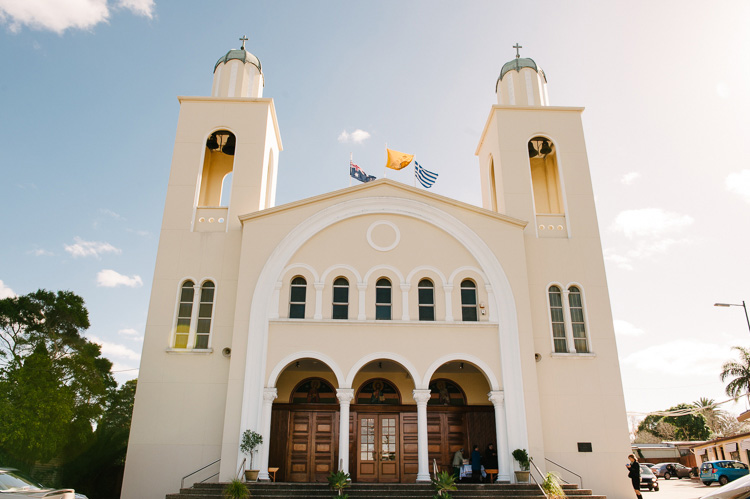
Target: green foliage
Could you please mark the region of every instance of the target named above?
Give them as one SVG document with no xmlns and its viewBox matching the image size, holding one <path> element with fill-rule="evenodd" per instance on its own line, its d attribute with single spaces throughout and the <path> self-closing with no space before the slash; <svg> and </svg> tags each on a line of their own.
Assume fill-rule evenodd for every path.
<svg viewBox="0 0 750 499">
<path fill-rule="evenodd" d="M 262 435 L 252 430 L 248 429 L 243 432 L 242 437 L 240 448 L 241 452 L 242 452 L 250 457 L 250 469 L 253 470 L 253 457 L 255 450 L 259 445 L 263 443 Z"/>
<path fill-rule="evenodd" d="M 528 471 L 530 467 L 530 462 L 528 454 L 525 449 L 517 449 L 512 452 L 513 458 L 518 462 L 520 467 L 522 471 Z"/>
<path fill-rule="evenodd" d="M 667 416 L 649 415 L 638 426 L 638 431 L 646 431 L 664 440 L 678 439 L 679 440 L 707 440 L 711 434 L 703 414 L 697 413 L 695 414 L 687 414 L 679 416 Z M 689 409 L 696 409 L 687 404 L 680 404 L 670 408 L 665 412 Z"/>
<path fill-rule="evenodd" d="M 548 472 L 545 476 L 544 480 L 541 486 L 547 496 L 551 499 L 557 499 L 565 497 L 566 495 L 562 487 L 560 475 L 554 472 Z"/>
<path fill-rule="evenodd" d="M 725 389 L 727 394 L 735 399 L 743 395 L 747 394 L 748 400 L 750 400 L 750 348 L 746 348 L 738 346 L 735 346 L 731 349 L 736 350 L 740 353 L 740 358 L 739 362 L 729 361 L 723 364 L 720 376 L 721 381 L 730 380 Z"/>
<path fill-rule="evenodd" d="M 327 478 L 330 487 L 334 490 L 338 492 L 338 497 L 348 497 L 348 494 L 343 494 L 343 490 L 351 485 L 351 478 L 349 474 L 341 470 L 337 470 L 339 471 L 332 472 Z"/>
<path fill-rule="evenodd" d="M 445 471 L 441 471 L 431 480 L 434 488 L 437 494 L 433 497 L 445 499 L 450 499 L 451 495 L 447 492 L 457 490 L 457 487 L 455 483 L 456 479 L 455 474 Z"/>
<path fill-rule="evenodd" d="M 28 473 L 36 462 L 47 462 L 54 458 L 66 465 L 80 458 L 95 440 L 93 429 L 111 403 L 110 397 L 115 391 L 116 385 L 111 372 L 112 363 L 101 355 L 100 346 L 86 339 L 83 334 L 89 326 L 88 313 L 82 298 L 71 292 L 39 290 L 29 294 L 0 300 L 0 458 L 4 464 L 12 464 Z M 55 486 L 60 484 L 48 482 L 44 485 Z"/>
<path fill-rule="evenodd" d="M 246 485 L 239 479 L 235 478 L 230 482 L 226 485 L 223 491 L 223 497 L 227 499 L 243 499 L 247 498 L 250 494 L 248 489 Z"/>
</svg>

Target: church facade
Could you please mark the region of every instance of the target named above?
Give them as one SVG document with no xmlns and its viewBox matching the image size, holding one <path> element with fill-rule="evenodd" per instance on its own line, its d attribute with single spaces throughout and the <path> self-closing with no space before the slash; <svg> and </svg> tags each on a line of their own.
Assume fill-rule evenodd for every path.
<svg viewBox="0 0 750 499">
<path fill-rule="evenodd" d="M 384 179 L 275 207 L 277 168 L 282 142 L 272 99 L 262 97 L 263 75 L 260 61 L 243 47 L 216 62 L 211 97 L 182 97 L 147 322 L 122 493 L 123 498 L 161 497 L 178 489 L 183 476 L 207 466 L 185 481 L 229 480 L 249 466 L 239 449 L 242 432 L 250 428 L 264 437 L 252 465 L 266 481 L 272 468 L 277 481 L 319 481 L 340 468 L 360 482 L 427 482 L 434 466 L 449 468 L 455 450 L 496 445 L 498 481 L 514 481 L 513 449 L 526 449 L 542 471 L 554 470 L 575 484 L 578 479 L 562 467 L 581 475 L 585 487 L 614 498 L 632 494 L 623 465 L 630 448 L 613 324 L 581 120 L 582 108 L 549 106 L 544 73 L 533 60 L 518 57 L 503 66 L 496 88 L 499 103 L 492 105 L 476 151 L 481 176 L 482 208 Z"/>
</svg>

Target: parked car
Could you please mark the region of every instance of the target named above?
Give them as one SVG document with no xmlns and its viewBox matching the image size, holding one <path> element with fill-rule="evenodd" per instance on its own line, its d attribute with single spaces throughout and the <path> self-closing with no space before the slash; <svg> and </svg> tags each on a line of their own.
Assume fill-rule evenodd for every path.
<svg viewBox="0 0 750 499">
<path fill-rule="evenodd" d="M 750 495 L 750 475 L 746 475 L 726 485 L 722 486 L 706 495 L 700 499 L 747 499 Z"/>
<path fill-rule="evenodd" d="M 657 476 L 668 480 L 673 477 L 676 477 L 680 479 L 685 477 L 692 478 L 693 474 L 693 469 L 676 462 L 670 462 L 668 463 L 659 463 L 651 468 Z"/>
<path fill-rule="evenodd" d="M 74 489 L 62 489 L 56 490 L 45 487 L 39 483 L 29 478 L 22 475 L 18 470 L 11 468 L 0 468 L 0 497 L 3 499 L 20 499 L 39 498 L 43 497 L 46 499 L 88 499 L 85 495 L 75 493 Z"/>
<path fill-rule="evenodd" d="M 641 464 L 641 488 L 647 487 L 650 490 L 659 491 L 658 478 L 654 474 L 647 464 Z"/>
<path fill-rule="evenodd" d="M 729 482 L 746 475 L 750 474 L 750 471 L 747 465 L 738 461 L 720 460 L 718 461 L 710 461 L 702 463 L 700 469 L 700 480 L 707 486 L 714 482 L 718 482 L 723 486 Z"/>
</svg>

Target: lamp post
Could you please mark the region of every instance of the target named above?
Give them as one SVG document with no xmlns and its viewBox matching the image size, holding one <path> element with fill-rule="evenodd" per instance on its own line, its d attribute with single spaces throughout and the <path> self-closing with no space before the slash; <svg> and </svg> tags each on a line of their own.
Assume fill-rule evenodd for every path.
<svg viewBox="0 0 750 499">
<path fill-rule="evenodd" d="M 746 305 L 744 299 L 741 304 L 721 303 L 715 303 L 714 306 L 719 307 L 724 307 L 739 306 L 743 307 L 745 313 L 748 326 L 748 327 L 750 331 L 750 317 L 748 317 L 748 314 Z"/>
</svg>

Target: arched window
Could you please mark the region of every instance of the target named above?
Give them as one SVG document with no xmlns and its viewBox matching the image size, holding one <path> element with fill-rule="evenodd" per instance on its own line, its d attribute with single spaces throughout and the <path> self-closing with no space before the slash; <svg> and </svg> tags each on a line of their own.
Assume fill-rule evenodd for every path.
<svg viewBox="0 0 750 499">
<path fill-rule="evenodd" d="M 338 404 L 338 400 L 336 396 L 336 391 L 329 382 L 322 378 L 316 377 L 312 378 L 308 378 L 300 382 L 292 391 L 290 398 L 290 404 Z"/>
<path fill-rule="evenodd" d="M 180 299 L 178 308 L 176 326 L 174 344 L 174 348 L 187 348 L 190 331 L 194 297 L 195 293 L 193 281 L 189 280 L 183 283 L 180 293 Z"/>
<path fill-rule="evenodd" d="M 562 194 L 555 143 L 544 137 L 538 136 L 528 141 L 528 146 L 535 208 L 536 214 L 564 214 Z"/>
<path fill-rule="evenodd" d="M 448 379 L 441 378 L 430 381 L 429 386 L 431 393 L 428 405 L 455 406 L 462 406 L 466 405 L 466 400 L 465 395 L 459 385 L 453 381 Z"/>
<path fill-rule="evenodd" d="M 211 327 L 215 286 L 212 281 L 207 281 L 202 284 L 201 290 L 197 324 L 195 346 L 196 349 L 204 349 L 208 348 Z"/>
<path fill-rule="evenodd" d="M 490 206 L 492 211 L 498 211 L 497 200 L 497 194 L 495 176 L 494 161 L 491 155 L 490 157 L 489 168 L 489 185 L 490 193 L 489 191 L 490 201 Z"/>
<path fill-rule="evenodd" d="M 391 320 L 392 316 L 392 288 L 390 280 L 386 278 L 379 278 L 376 283 L 376 320 Z"/>
<path fill-rule="evenodd" d="M 347 279 L 343 277 L 339 277 L 333 281 L 333 300 L 332 319 L 348 319 L 349 291 L 349 284 Z"/>
<path fill-rule="evenodd" d="M 306 287 L 306 279 L 300 276 L 298 276 L 292 279 L 290 289 L 290 297 L 289 318 L 301 319 L 305 317 Z"/>
<path fill-rule="evenodd" d="M 577 353 L 588 353 L 588 346 L 581 292 L 579 288 L 575 286 L 568 287 L 569 295 L 569 302 L 574 346 Z"/>
<path fill-rule="evenodd" d="M 568 353 L 566 336 L 564 315 L 563 308 L 562 293 L 559 287 L 553 285 L 548 289 L 551 319 L 554 348 L 555 353 Z"/>
<path fill-rule="evenodd" d="M 476 285 L 471 279 L 466 279 L 461 282 L 461 294 L 462 316 L 462 321 L 478 321 L 477 304 L 477 292 Z"/>
<path fill-rule="evenodd" d="M 418 285 L 419 318 L 420 321 L 435 321 L 434 284 L 428 279 L 422 279 Z"/>
<path fill-rule="evenodd" d="M 227 130 L 218 130 L 210 135 L 206 142 L 203 165 L 200 183 L 198 206 L 205 207 L 216 207 L 221 206 L 223 190 L 229 190 L 231 186 L 223 186 L 226 176 L 233 171 L 233 167 L 236 141 L 235 135 Z"/>
</svg>

